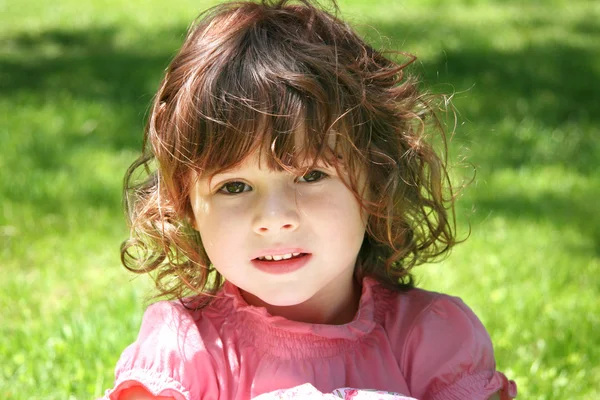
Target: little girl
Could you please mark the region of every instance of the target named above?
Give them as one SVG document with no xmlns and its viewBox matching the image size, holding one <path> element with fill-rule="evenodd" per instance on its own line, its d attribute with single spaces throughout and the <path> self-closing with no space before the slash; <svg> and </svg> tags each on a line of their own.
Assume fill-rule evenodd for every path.
<svg viewBox="0 0 600 400">
<path fill-rule="evenodd" d="M 419 91 L 417 81 L 404 75 L 404 67 L 369 46 L 345 23 L 307 1 L 265 0 L 260 4 L 248 2 L 227 3 L 211 9 L 191 28 L 181 49 L 168 68 L 155 98 L 145 135 L 144 153 L 127 171 L 125 189 L 132 236 L 121 248 L 124 266 L 140 273 L 152 273 L 162 294 L 176 300 L 159 302 L 147 308 L 137 340 L 124 351 L 117 365 L 115 387 L 107 392 L 105 399 L 215 399 L 334 398 L 450 400 L 459 399 L 508 399 L 516 397 L 516 385 L 495 369 L 493 349 L 488 334 L 476 316 L 460 299 L 415 288 L 410 270 L 447 252 L 455 244 L 453 200 L 445 162 L 425 140 L 425 127 L 431 124 L 444 138 L 430 99 Z"/>
</svg>

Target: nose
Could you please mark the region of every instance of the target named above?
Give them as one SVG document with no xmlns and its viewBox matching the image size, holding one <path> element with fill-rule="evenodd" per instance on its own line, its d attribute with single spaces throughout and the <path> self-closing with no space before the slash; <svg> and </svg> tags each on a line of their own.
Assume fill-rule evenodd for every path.
<svg viewBox="0 0 600 400">
<path fill-rule="evenodd" d="M 293 187 L 285 187 L 288 185 L 281 185 L 268 189 L 257 198 L 257 202 L 255 216 L 253 223 L 253 230 L 260 235 L 276 234 L 284 232 L 290 232 L 296 230 L 299 225 L 299 213 L 296 198 L 296 192 Z"/>
</svg>

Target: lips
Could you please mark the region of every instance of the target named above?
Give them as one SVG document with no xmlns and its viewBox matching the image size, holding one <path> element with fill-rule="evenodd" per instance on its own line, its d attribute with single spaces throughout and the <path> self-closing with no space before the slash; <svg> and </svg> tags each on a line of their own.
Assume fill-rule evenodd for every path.
<svg viewBox="0 0 600 400">
<path fill-rule="evenodd" d="M 305 267 L 312 257 L 312 254 L 301 252 L 296 252 L 298 256 L 293 256 L 289 258 L 278 260 L 273 259 L 271 260 L 266 259 L 267 255 L 254 258 L 251 262 L 254 267 L 264 272 L 277 275 L 290 273 Z M 280 255 L 274 254 L 275 257 Z M 291 253 L 283 253 L 287 255 Z"/>
</svg>

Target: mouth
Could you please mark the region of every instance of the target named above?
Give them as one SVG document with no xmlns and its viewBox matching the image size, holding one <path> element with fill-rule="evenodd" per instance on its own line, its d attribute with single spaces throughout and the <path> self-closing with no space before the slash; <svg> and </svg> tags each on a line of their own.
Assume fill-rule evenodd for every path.
<svg viewBox="0 0 600 400">
<path fill-rule="evenodd" d="M 252 265 L 259 270 L 269 274 L 280 275 L 290 273 L 300 269 L 308 265 L 312 257 L 311 253 L 294 252 L 292 253 L 276 254 L 260 256 L 252 259 Z"/>
</svg>

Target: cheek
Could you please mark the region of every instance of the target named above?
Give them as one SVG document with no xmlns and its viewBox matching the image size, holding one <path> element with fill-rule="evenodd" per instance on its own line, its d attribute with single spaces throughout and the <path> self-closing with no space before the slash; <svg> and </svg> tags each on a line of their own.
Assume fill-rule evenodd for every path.
<svg viewBox="0 0 600 400">
<path fill-rule="evenodd" d="M 210 252 L 218 251 L 223 247 L 230 249 L 232 245 L 240 240 L 247 224 L 247 219 L 245 213 L 246 207 L 239 206 L 225 207 L 215 202 L 204 202 L 203 206 L 195 216 L 197 228 L 199 232 L 204 246 L 210 257 Z"/>
<path fill-rule="evenodd" d="M 364 229 L 366 218 L 361 212 L 360 206 L 353 193 L 349 190 L 340 182 L 317 195 L 299 196 L 299 206 L 303 215 L 321 226 L 325 229 L 329 228 L 338 231 L 342 229 L 349 229 L 353 231 Z"/>
</svg>

